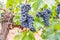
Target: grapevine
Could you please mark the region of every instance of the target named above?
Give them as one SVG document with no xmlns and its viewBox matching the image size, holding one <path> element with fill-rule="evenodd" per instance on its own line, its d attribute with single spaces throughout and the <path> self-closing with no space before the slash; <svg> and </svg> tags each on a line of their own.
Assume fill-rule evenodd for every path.
<svg viewBox="0 0 60 40">
<path fill-rule="evenodd" d="M 0 0 L 0 40 L 60 40 L 60 0 Z"/>
</svg>

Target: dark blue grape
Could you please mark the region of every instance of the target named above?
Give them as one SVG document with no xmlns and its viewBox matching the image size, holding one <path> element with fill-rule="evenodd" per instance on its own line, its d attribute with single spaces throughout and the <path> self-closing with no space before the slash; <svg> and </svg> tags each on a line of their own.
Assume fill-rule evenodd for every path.
<svg viewBox="0 0 60 40">
<path fill-rule="evenodd" d="M 49 26 L 49 20 L 51 12 L 49 9 L 45 9 L 41 12 L 38 12 L 37 16 L 40 17 L 42 17 L 44 21 L 45 26 Z"/>
<path fill-rule="evenodd" d="M 28 19 L 27 17 L 28 21 L 29 28 L 32 32 L 36 32 L 36 31 L 33 25 L 34 17 L 30 15 L 28 15 Z"/>
<path fill-rule="evenodd" d="M 60 18 L 59 16 L 60 12 L 60 4 L 58 4 L 57 9 L 57 13 L 56 18 Z"/>
<path fill-rule="evenodd" d="M 51 13 L 51 10 L 49 9 L 44 9 L 49 13 Z"/>
<path fill-rule="evenodd" d="M 60 6 L 60 4 L 57 5 Z"/>
<path fill-rule="evenodd" d="M 23 27 L 28 28 L 28 23 L 26 22 L 22 22 L 21 25 Z"/>
<path fill-rule="evenodd" d="M 50 14 L 52 12 L 47 11 L 47 9 L 46 9 L 44 10 L 43 11 L 43 18 L 45 25 L 45 26 L 49 26 L 49 22 Z"/>
<path fill-rule="evenodd" d="M 30 15 L 28 13 L 31 8 L 29 4 L 24 4 L 21 8 L 21 14 L 20 19 L 21 25 L 22 27 L 29 28 L 32 32 L 36 30 L 34 28 L 33 25 L 34 18 Z"/>
<path fill-rule="evenodd" d="M 28 15 L 27 21 L 28 19 L 29 28 L 33 27 L 33 23 L 34 19 L 31 15 Z"/>
<path fill-rule="evenodd" d="M 20 21 L 22 22 L 26 20 L 27 20 L 27 16 L 28 12 L 31 8 L 29 4 L 24 4 L 21 8 L 21 12 Z"/>
<path fill-rule="evenodd" d="M 39 12 L 35 15 L 38 17 L 42 17 L 42 12 Z"/>
<path fill-rule="evenodd" d="M 57 12 L 59 12 L 60 14 L 60 4 L 58 4 L 57 8 Z"/>
<path fill-rule="evenodd" d="M 29 18 L 26 18 L 30 20 L 28 21 L 34 21 L 34 17 L 28 14 L 27 17 Z"/>
<path fill-rule="evenodd" d="M 30 31 L 35 32 L 36 32 L 35 28 L 30 28 Z"/>
<path fill-rule="evenodd" d="M 60 18 L 60 14 L 59 12 L 56 16 L 56 18 Z"/>
<path fill-rule="evenodd" d="M 27 14 L 29 12 L 21 12 L 21 16 L 23 14 Z"/>
<path fill-rule="evenodd" d="M 21 11 L 24 12 L 28 12 L 31 8 L 29 4 L 25 4 L 21 7 Z"/>
<path fill-rule="evenodd" d="M 30 5 L 26 4 L 28 5 L 26 5 L 29 11 L 31 9 Z"/>
</svg>

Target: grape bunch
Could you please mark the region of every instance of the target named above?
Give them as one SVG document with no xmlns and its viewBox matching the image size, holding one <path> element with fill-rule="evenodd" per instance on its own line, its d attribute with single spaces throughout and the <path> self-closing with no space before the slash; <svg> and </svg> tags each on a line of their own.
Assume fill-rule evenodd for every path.
<svg viewBox="0 0 60 40">
<path fill-rule="evenodd" d="M 58 4 L 57 8 L 57 12 L 59 12 L 60 14 L 60 4 Z"/>
<path fill-rule="evenodd" d="M 42 17 L 44 21 L 45 25 L 45 26 L 49 26 L 49 20 L 51 11 L 47 9 L 45 9 L 41 12 L 38 12 L 37 16 L 40 17 Z"/>
<path fill-rule="evenodd" d="M 49 26 L 49 20 L 51 11 L 48 10 L 48 9 L 44 9 L 46 10 L 43 10 L 43 18 L 45 25 L 45 26 Z"/>
<path fill-rule="evenodd" d="M 33 32 L 35 32 L 35 30 L 33 26 L 33 24 L 34 18 L 30 15 L 28 13 L 31 8 L 29 4 L 24 4 L 21 8 L 21 15 L 20 20 L 22 28 L 23 27 L 28 28 Z"/>
<path fill-rule="evenodd" d="M 58 15 L 57 13 L 57 18 L 60 18 L 60 4 L 58 4 L 57 9 Z"/>
<path fill-rule="evenodd" d="M 24 4 L 21 8 L 21 22 L 27 21 L 26 20 L 27 16 L 30 9 L 31 9 L 30 5 L 26 4 Z"/>
<path fill-rule="evenodd" d="M 28 24 L 31 31 L 34 32 L 36 31 L 33 25 L 34 17 L 30 15 L 28 15 L 27 20 L 28 20 Z"/>
</svg>

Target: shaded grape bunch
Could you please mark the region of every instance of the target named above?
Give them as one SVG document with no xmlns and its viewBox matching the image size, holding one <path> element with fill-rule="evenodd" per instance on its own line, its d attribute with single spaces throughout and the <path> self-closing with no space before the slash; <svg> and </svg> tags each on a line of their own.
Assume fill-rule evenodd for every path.
<svg viewBox="0 0 60 40">
<path fill-rule="evenodd" d="M 56 17 L 59 18 L 60 18 L 60 4 L 58 4 L 57 9 L 57 13 Z"/>
<path fill-rule="evenodd" d="M 33 33 L 35 30 L 33 26 L 33 24 L 34 18 L 30 15 L 28 13 L 31 8 L 29 4 L 26 4 L 22 6 L 21 9 L 21 14 L 20 18 L 21 26 L 27 28 L 29 28 Z"/>
<path fill-rule="evenodd" d="M 49 26 L 49 20 L 51 11 L 47 9 L 45 9 L 41 12 L 38 12 L 37 16 L 40 17 L 42 17 L 44 21 L 45 25 L 45 26 Z"/>
<path fill-rule="evenodd" d="M 60 4 L 58 4 L 57 8 L 57 12 L 59 12 L 60 14 Z"/>
<path fill-rule="evenodd" d="M 50 12 L 48 9 L 44 9 L 46 10 L 43 10 L 43 18 L 45 25 L 45 26 L 49 26 L 49 24 Z"/>
<path fill-rule="evenodd" d="M 57 13 L 56 18 L 60 18 L 60 13 Z"/>
</svg>

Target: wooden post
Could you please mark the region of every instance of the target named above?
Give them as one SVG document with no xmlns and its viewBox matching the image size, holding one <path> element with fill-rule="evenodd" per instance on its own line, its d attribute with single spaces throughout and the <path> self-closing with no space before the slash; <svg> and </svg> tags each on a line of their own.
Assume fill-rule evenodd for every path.
<svg viewBox="0 0 60 40">
<path fill-rule="evenodd" d="M 10 25 L 14 24 L 13 23 L 13 21 L 12 21 L 14 16 L 13 13 L 11 13 L 5 12 L 7 13 L 2 13 L 1 18 L 2 16 L 2 23 L 1 21 L 2 28 L 0 38 L 0 40 L 6 40 L 7 34 L 8 34 Z"/>
</svg>

